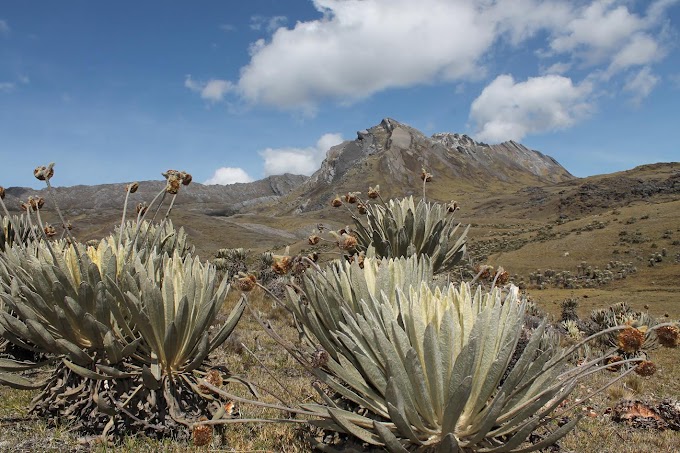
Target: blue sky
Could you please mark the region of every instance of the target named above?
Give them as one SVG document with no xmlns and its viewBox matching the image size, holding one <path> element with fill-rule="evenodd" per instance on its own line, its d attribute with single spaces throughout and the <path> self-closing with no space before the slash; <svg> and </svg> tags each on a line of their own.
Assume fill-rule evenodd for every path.
<svg viewBox="0 0 680 453">
<path fill-rule="evenodd" d="M 427 133 L 462 132 L 489 143 L 512 139 L 550 155 L 577 176 L 614 172 L 650 162 L 680 161 L 680 0 L 419 0 L 300 0 L 95 2 L 78 0 L 66 2 L 40 1 L 3 2 L 0 8 L 0 186 L 41 186 L 32 176 L 33 167 L 56 161 L 54 183 L 61 186 L 157 179 L 168 168 L 189 171 L 198 182 L 222 183 L 243 182 L 282 172 L 309 174 L 318 168 L 328 148 L 389 116 Z"/>
</svg>

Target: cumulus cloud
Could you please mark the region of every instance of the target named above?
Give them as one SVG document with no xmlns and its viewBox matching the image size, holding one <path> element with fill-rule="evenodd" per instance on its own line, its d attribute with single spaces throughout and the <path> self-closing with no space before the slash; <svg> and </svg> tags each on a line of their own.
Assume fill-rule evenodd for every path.
<svg viewBox="0 0 680 453">
<path fill-rule="evenodd" d="M 251 47 L 251 61 L 242 69 L 238 85 L 241 94 L 245 100 L 277 107 L 308 109 L 323 99 L 351 102 L 390 87 L 403 87 L 440 80 L 453 80 L 478 77 L 484 72 L 478 61 L 494 41 L 494 29 L 481 17 L 473 2 L 432 0 L 375 0 L 369 1 L 317 0 L 313 4 L 324 15 L 321 19 L 297 23 L 293 29 L 279 28 L 268 42 L 262 41 Z"/>
<path fill-rule="evenodd" d="M 184 86 L 194 92 L 200 93 L 201 98 L 213 102 L 218 102 L 223 100 L 226 94 L 234 89 L 233 84 L 229 81 L 217 79 L 211 79 L 206 82 L 199 82 L 194 80 L 190 75 L 186 75 Z"/>
<path fill-rule="evenodd" d="M 588 98 L 592 90 L 592 85 L 586 82 L 576 86 L 569 78 L 558 75 L 549 75 L 531 78 L 523 82 L 516 82 L 511 75 L 500 75 L 486 87 L 472 103 L 470 117 L 476 125 L 475 137 L 483 141 L 498 142 L 509 140 L 520 141 L 526 134 L 544 132 L 568 127 L 587 116 L 592 108 Z"/>
<path fill-rule="evenodd" d="M 315 146 L 303 148 L 268 148 L 260 152 L 260 154 L 264 160 L 264 167 L 265 175 L 275 175 L 287 173 L 310 175 L 318 170 L 327 152 L 331 147 L 343 142 L 342 135 L 335 133 L 327 133 L 320 137 Z"/>
<path fill-rule="evenodd" d="M 586 66 L 594 66 L 600 64 L 608 64 L 607 76 L 633 66 L 645 65 L 663 58 L 666 53 L 663 43 L 662 25 L 665 11 L 678 0 L 656 0 L 649 5 L 644 15 L 629 10 L 627 2 L 622 0 L 595 0 L 572 11 L 563 27 L 551 29 L 552 36 L 548 45 L 554 54 L 568 54 Z"/>
<path fill-rule="evenodd" d="M 490 140 L 519 139 L 527 134 L 568 127 L 585 117 L 595 107 L 585 97 L 616 86 L 642 100 L 658 81 L 649 68 L 665 58 L 672 43 L 668 12 L 679 0 L 650 0 L 646 2 L 626 0 L 412 0 L 312 0 L 321 17 L 288 25 L 284 16 L 251 18 L 251 28 L 270 32 L 248 45 L 250 61 L 241 68 L 238 80 L 214 80 L 201 84 L 187 77 L 185 85 L 213 103 L 231 95 L 246 103 L 314 114 L 320 103 L 330 101 L 344 106 L 385 90 L 440 83 L 469 88 L 471 82 L 484 80 L 493 68 L 496 54 L 515 46 L 521 49 L 530 44 L 539 58 L 535 71 L 539 77 L 517 82 L 509 75 L 496 77 L 484 90 L 471 107 L 470 117 L 478 129 L 479 137 Z M 314 168 L 311 149 L 269 149 L 261 152 L 270 174 L 286 171 L 309 174 Z M 570 78 L 576 70 L 588 83 L 575 84 Z"/>
<path fill-rule="evenodd" d="M 209 185 L 225 185 L 237 183 L 245 183 L 255 181 L 246 171 L 241 168 L 235 167 L 221 167 L 216 170 L 212 177 L 205 181 L 204 184 Z"/>
<path fill-rule="evenodd" d="M 659 81 L 659 77 L 653 74 L 650 67 L 646 66 L 634 75 L 629 76 L 624 86 L 624 90 L 632 94 L 632 102 L 635 104 L 639 104 L 648 96 Z"/>
</svg>

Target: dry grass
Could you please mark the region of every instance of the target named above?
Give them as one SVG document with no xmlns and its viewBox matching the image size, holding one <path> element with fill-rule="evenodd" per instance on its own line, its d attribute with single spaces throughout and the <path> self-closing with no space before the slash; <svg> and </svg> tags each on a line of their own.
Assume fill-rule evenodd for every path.
<svg viewBox="0 0 680 453">
<path fill-rule="evenodd" d="M 677 352 L 661 349 L 654 352 L 653 358 L 660 368 L 657 374 L 649 378 L 641 378 L 634 375 L 592 399 L 586 406 L 597 415 L 583 418 L 575 430 L 560 442 L 563 451 L 576 452 L 596 451 L 603 452 L 615 452 L 680 451 L 680 432 L 641 431 L 611 421 L 604 411 L 624 397 L 653 400 L 680 396 L 680 364 L 677 360 Z M 226 365 L 232 373 L 245 376 L 259 387 L 263 402 L 293 404 L 312 401 L 317 396 L 311 386 L 312 378 L 275 342 L 266 334 L 251 314 L 246 312 L 232 338 L 216 354 L 215 363 Z M 212 447 L 194 447 L 187 443 L 168 439 L 161 441 L 135 436 L 126 437 L 113 450 L 127 452 L 154 452 L 215 451 L 238 452 L 304 452 L 312 450 L 308 441 L 310 431 L 301 423 L 250 423 L 227 425 L 220 444 L 215 443 Z M 74 451 L 87 449 L 98 452 L 111 451 L 112 447 L 94 444 L 86 447 L 80 443 L 76 433 L 69 432 L 67 427 L 48 427 L 41 420 L 27 419 L 26 411 L 32 392 L 22 392 L 0 387 L 0 450 L 25 451 Z M 269 321 L 286 340 L 294 344 L 298 343 L 298 336 L 286 312 L 257 290 L 249 294 L 250 306 L 264 320 Z M 261 408 L 250 404 L 242 404 L 238 407 L 241 418 L 281 419 L 290 416 L 278 410 Z M 583 384 L 574 394 L 574 398 L 596 388 L 611 375 L 604 374 Z M 244 397 L 250 396 L 243 387 L 231 384 L 227 390 Z M 223 309 L 226 314 L 238 295 L 233 293 Z M 559 313 L 558 305 L 549 304 L 545 307 L 554 314 Z M 565 297 L 565 291 L 552 290 L 551 294 L 556 298 Z M 680 317 L 680 312 L 676 305 L 673 316 Z M 580 307 L 583 315 L 588 308 Z"/>
</svg>

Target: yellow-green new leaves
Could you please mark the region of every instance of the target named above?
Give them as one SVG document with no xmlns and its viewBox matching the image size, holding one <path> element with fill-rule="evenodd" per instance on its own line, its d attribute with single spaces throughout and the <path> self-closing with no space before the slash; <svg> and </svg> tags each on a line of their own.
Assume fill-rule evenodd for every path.
<svg viewBox="0 0 680 453">
<path fill-rule="evenodd" d="M 356 228 L 359 251 L 374 252 L 378 257 L 393 258 L 428 255 L 432 261 L 433 269 L 435 273 L 447 270 L 454 266 L 464 256 L 467 230 L 459 231 L 460 224 L 456 222 L 453 216 L 445 205 L 437 203 L 429 203 L 422 200 L 416 205 L 412 197 L 401 199 L 390 199 L 386 205 L 372 204 L 367 205 L 366 225 L 359 217 L 353 217 Z"/>
<path fill-rule="evenodd" d="M 209 339 L 209 329 L 226 298 L 229 287 L 225 276 L 219 284 L 216 281 L 216 268 L 188 255 L 184 260 L 176 250 L 172 256 L 160 255 L 153 252 L 145 264 L 138 260 L 132 269 L 126 271 L 128 279 L 134 280 L 140 291 L 126 291 L 125 296 L 125 304 L 144 342 L 155 356 L 164 372 L 179 371 L 188 371 L 201 365 L 211 351 L 225 341 L 233 330 L 245 308 L 245 302 L 241 301 L 235 306 L 227 320 L 213 336 Z"/>
<path fill-rule="evenodd" d="M 324 272 L 308 276 L 305 282 L 305 300 L 289 293 L 289 305 L 297 315 L 303 331 L 312 342 L 318 341 L 330 356 L 326 365 L 312 369 L 316 377 L 351 402 L 366 408 L 371 414 L 361 415 L 345 410 L 326 398 L 327 405 L 305 405 L 321 418 L 320 426 L 350 433 L 373 445 L 383 446 L 391 451 L 402 451 L 410 446 L 435 447 L 455 446 L 466 451 L 510 451 L 519 446 L 538 425 L 573 389 L 576 376 L 557 381 L 560 370 L 549 361 L 560 353 L 554 341 L 544 335 L 543 325 L 533 333 L 524 349 L 518 349 L 526 308 L 514 286 L 504 291 L 497 288 L 490 292 L 474 291 L 466 284 L 436 288 L 430 284 L 432 272 L 430 261 L 412 258 L 396 260 L 366 260 L 363 267 L 336 264 Z M 377 424 L 374 420 L 383 418 L 389 422 Z"/>
</svg>

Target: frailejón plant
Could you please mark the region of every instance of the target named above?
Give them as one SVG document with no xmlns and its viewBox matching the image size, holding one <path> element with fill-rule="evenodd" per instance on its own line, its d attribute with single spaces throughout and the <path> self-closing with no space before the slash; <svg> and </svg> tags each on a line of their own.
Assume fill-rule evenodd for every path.
<svg viewBox="0 0 680 453">
<path fill-rule="evenodd" d="M 400 199 L 392 199 L 383 204 L 379 203 L 365 204 L 366 214 L 365 220 L 358 216 L 353 216 L 357 242 L 357 250 L 366 252 L 369 257 L 372 251 L 377 257 L 392 258 L 427 255 L 431 259 L 434 272 L 436 273 L 448 270 L 459 262 L 465 253 L 467 228 L 464 231 L 454 217 L 455 208 L 438 203 L 430 203 L 421 199 L 416 205 L 412 197 Z"/>
</svg>

